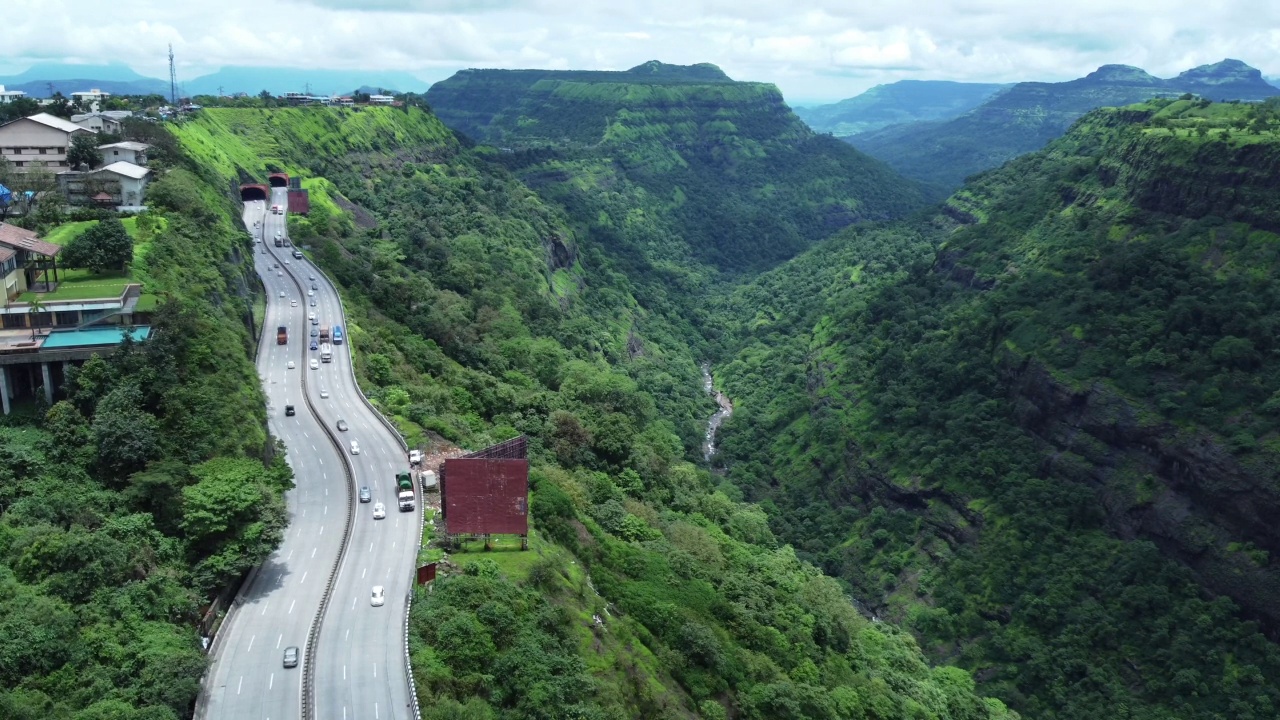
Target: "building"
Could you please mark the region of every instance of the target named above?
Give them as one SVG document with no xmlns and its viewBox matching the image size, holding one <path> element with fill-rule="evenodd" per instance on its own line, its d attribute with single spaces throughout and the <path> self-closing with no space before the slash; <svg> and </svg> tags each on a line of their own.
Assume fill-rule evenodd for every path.
<svg viewBox="0 0 1280 720">
<path fill-rule="evenodd" d="M 26 92 L 17 90 L 9 91 L 5 89 L 4 85 L 0 85 L 0 104 L 3 104 L 26 97 Z"/>
<path fill-rule="evenodd" d="M 150 178 L 150 170 L 126 161 L 116 161 L 93 171 L 68 171 L 57 174 L 59 188 L 70 205 L 80 206 L 93 205 L 114 207 L 118 209 L 135 209 L 142 205 L 145 190 Z"/>
<path fill-rule="evenodd" d="M 104 111 L 72 115 L 70 121 L 76 125 L 102 133 L 119 134 L 123 130 L 122 121 L 126 118 L 132 117 L 132 111 Z"/>
<path fill-rule="evenodd" d="M 16 170 L 23 171 L 35 167 L 46 167 L 55 172 L 68 169 L 67 152 L 75 135 L 95 132 L 45 112 L 15 120 L 0 126 L 0 155 L 11 162 Z"/>
<path fill-rule="evenodd" d="M 110 352 L 128 337 L 138 342 L 150 336 L 149 309 L 154 306 L 154 298 L 142 296 L 140 285 L 122 277 L 113 281 L 90 278 L 91 285 L 61 275 L 56 263 L 61 247 L 39 239 L 35 233 L 0 222 L 0 280 L 5 288 L 0 298 L 0 406 L 6 415 L 10 413 L 12 401 L 34 398 L 42 392 L 46 403 L 53 403 L 55 391 L 65 383 L 70 367 L 97 354 Z"/>
<path fill-rule="evenodd" d="M 369 104 L 374 105 L 390 105 L 394 103 L 395 99 L 393 95 L 369 95 Z"/>
<path fill-rule="evenodd" d="M 95 88 L 89 91 L 72 92 L 71 97 L 73 101 L 78 101 L 82 107 L 85 107 L 96 113 L 100 110 L 100 102 L 110 97 L 110 93 Z"/>
<path fill-rule="evenodd" d="M 104 166 L 117 162 L 125 162 L 144 167 L 147 163 L 146 151 L 151 147 L 147 144 L 138 142 L 127 141 L 98 146 Z"/>
</svg>

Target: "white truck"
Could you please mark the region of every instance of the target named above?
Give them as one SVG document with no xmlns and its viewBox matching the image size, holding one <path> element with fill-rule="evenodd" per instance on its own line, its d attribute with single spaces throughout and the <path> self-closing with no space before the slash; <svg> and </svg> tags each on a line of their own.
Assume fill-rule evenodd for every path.
<svg viewBox="0 0 1280 720">
<path fill-rule="evenodd" d="M 421 451 L 415 449 L 409 451 L 409 462 L 411 466 L 416 466 L 420 463 L 422 459 L 422 455 Z"/>
<path fill-rule="evenodd" d="M 397 496 L 399 511 L 413 511 L 415 507 L 415 497 L 412 485 L 411 473 L 408 471 L 403 471 L 397 474 L 397 483 L 399 491 Z"/>
<path fill-rule="evenodd" d="M 332 346 L 328 343 L 320 344 L 320 358 L 322 362 L 328 363 L 332 361 Z"/>
</svg>

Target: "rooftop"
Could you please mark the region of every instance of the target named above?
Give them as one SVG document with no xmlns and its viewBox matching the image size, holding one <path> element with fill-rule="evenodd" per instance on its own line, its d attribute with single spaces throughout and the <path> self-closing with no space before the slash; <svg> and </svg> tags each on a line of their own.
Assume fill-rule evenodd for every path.
<svg viewBox="0 0 1280 720">
<path fill-rule="evenodd" d="M 125 141 L 98 146 L 98 149 L 120 149 L 129 150 L 137 152 L 141 152 L 146 150 L 151 146 L 145 143 L 130 141 Z"/>
<path fill-rule="evenodd" d="M 0 222 L 0 245 L 19 251 L 28 251 L 51 257 L 57 254 L 61 250 L 60 246 L 38 239 L 34 232 L 6 223 Z"/>
<path fill-rule="evenodd" d="M 37 114 L 11 121 L 7 125 L 27 120 L 35 122 L 67 133 L 80 132 L 93 132 L 68 121 L 62 118 L 46 113 L 37 113 Z"/>
<path fill-rule="evenodd" d="M 124 161 L 119 161 L 103 167 L 95 171 L 95 173 L 106 172 L 110 172 L 136 179 L 141 179 L 147 176 L 150 171 L 146 168 Z"/>
</svg>

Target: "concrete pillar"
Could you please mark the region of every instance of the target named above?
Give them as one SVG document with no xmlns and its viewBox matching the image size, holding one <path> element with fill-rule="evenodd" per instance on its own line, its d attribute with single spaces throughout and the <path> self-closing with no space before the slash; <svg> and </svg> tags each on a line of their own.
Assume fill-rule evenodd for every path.
<svg viewBox="0 0 1280 720">
<path fill-rule="evenodd" d="M 41 362 L 44 393 L 47 404 L 53 405 L 53 385 L 48 362 Z"/>
<path fill-rule="evenodd" d="M 0 404 L 2 407 L 4 415 L 9 415 L 11 410 L 10 405 L 9 374 L 9 370 L 8 366 L 0 366 Z"/>
</svg>

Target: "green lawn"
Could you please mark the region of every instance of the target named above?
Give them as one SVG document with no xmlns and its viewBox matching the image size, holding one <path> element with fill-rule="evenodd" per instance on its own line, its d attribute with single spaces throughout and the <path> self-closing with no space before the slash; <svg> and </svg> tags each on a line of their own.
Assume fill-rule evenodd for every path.
<svg viewBox="0 0 1280 720">
<path fill-rule="evenodd" d="M 118 297 L 130 280 L 127 274 L 118 272 L 110 272 L 97 275 L 81 269 L 65 270 L 60 269 L 58 273 L 60 281 L 54 293 L 44 293 L 26 292 L 19 295 L 18 302 L 30 302 L 36 298 L 46 302 L 111 297 Z"/>
</svg>

